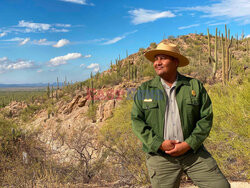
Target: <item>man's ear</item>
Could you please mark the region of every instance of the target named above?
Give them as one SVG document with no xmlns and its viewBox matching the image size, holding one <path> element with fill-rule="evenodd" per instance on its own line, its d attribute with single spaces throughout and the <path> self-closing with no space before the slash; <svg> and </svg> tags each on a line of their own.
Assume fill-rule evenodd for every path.
<svg viewBox="0 0 250 188">
<path fill-rule="evenodd" d="M 175 59 L 176 65 L 177 68 L 179 65 L 179 60 L 177 59 Z"/>
</svg>

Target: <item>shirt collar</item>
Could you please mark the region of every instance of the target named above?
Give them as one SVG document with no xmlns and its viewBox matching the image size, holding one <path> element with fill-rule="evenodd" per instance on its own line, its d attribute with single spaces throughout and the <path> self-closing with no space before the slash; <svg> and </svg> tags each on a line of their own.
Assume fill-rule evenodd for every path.
<svg viewBox="0 0 250 188">
<path fill-rule="evenodd" d="M 170 89 L 170 87 L 165 83 L 164 79 L 161 78 L 161 82 L 164 88 L 167 89 L 165 88 Z M 176 76 L 176 79 L 172 85 L 171 88 L 174 88 L 176 86 L 178 78 L 178 73 Z"/>
</svg>

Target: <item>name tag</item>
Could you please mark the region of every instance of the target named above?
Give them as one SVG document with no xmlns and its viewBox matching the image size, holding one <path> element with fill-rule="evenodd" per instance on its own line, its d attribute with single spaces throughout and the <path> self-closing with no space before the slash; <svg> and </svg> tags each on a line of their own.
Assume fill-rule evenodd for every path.
<svg viewBox="0 0 250 188">
<path fill-rule="evenodd" d="M 144 102 L 152 102 L 152 99 L 144 99 Z"/>
</svg>

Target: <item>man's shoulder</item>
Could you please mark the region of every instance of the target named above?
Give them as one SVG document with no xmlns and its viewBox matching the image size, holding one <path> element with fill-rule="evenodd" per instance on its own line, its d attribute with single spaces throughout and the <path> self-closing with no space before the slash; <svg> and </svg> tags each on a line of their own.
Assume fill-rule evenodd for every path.
<svg viewBox="0 0 250 188">
<path fill-rule="evenodd" d="M 155 76 L 155 77 L 149 80 L 142 82 L 140 86 L 137 88 L 146 88 L 151 85 L 154 85 L 155 82 L 159 82 L 160 79 L 159 76 Z"/>
<path fill-rule="evenodd" d="M 179 74 L 179 75 L 190 83 L 190 85 L 203 85 L 203 83 L 198 79 L 185 74 Z"/>
</svg>

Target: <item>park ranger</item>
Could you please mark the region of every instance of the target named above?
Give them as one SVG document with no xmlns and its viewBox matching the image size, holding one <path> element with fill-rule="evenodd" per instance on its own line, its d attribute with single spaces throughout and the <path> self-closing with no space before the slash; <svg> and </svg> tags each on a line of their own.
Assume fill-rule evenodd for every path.
<svg viewBox="0 0 250 188">
<path fill-rule="evenodd" d="M 220 170 L 216 162 L 203 145 L 204 141 L 208 136 L 212 126 L 213 117 L 212 104 L 209 95 L 201 82 L 197 79 L 184 76 L 177 71 L 177 67 L 182 67 L 188 65 L 189 61 L 185 56 L 181 55 L 177 46 L 163 41 L 156 48 L 145 53 L 145 57 L 152 62 L 157 75 L 154 79 L 141 84 L 134 97 L 134 101 L 131 114 L 133 131 L 143 144 L 142 148 L 146 155 L 146 163 L 151 183 L 153 188 L 172 188 L 179 187 L 181 174 L 185 172 L 197 186 L 207 188 L 228 188 L 230 185 Z"/>
</svg>

